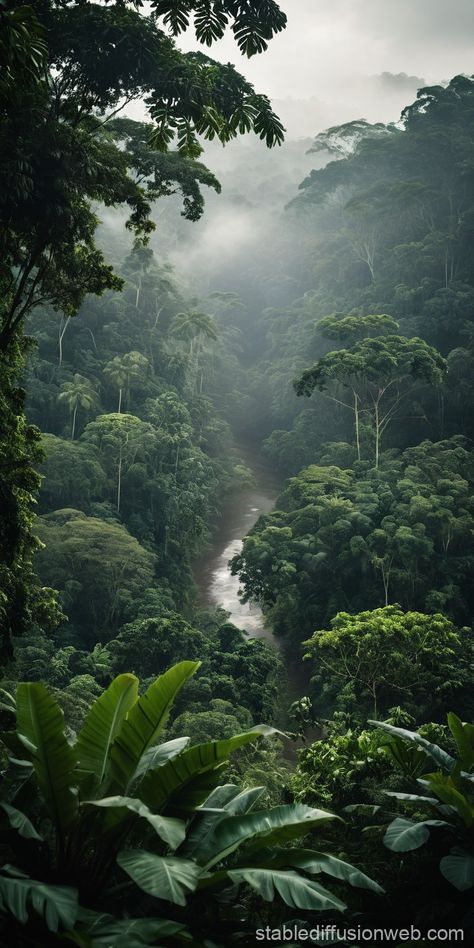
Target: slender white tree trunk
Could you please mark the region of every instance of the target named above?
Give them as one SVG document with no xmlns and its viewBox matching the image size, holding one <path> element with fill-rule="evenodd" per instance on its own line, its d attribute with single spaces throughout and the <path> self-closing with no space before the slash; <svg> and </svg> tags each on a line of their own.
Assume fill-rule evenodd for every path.
<svg viewBox="0 0 474 948">
<path fill-rule="evenodd" d="M 71 317 L 68 315 L 64 323 L 62 318 L 61 320 L 59 332 L 59 337 L 58 341 L 59 345 L 59 366 L 61 366 L 63 358 L 63 349 L 62 345 L 64 336 L 65 334 Z"/>
<path fill-rule="evenodd" d="M 120 445 L 120 449 L 118 471 L 117 494 L 117 512 L 120 513 L 121 493 L 121 488 L 122 466 L 122 445 Z"/>
<path fill-rule="evenodd" d="M 375 468 L 378 469 L 379 465 L 380 434 L 380 426 L 379 403 L 379 398 L 375 403 L 375 436 L 376 440 L 375 447 Z"/>
<path fill-rule="evenodd" d="M 72 421 L 71 440 L 74 440 L 75 435 L 76 419 L 78 403 L 78 400 L 76 399 L 73 412 Z"/>
<path fill-rule="evenodd" d="M 354 403 L 355 425 L 357 455 L 359 462 L 361 458 L 360 451 L 360 440 L 359 419 L 358 396 L 354 390 Z"/>
</svg>

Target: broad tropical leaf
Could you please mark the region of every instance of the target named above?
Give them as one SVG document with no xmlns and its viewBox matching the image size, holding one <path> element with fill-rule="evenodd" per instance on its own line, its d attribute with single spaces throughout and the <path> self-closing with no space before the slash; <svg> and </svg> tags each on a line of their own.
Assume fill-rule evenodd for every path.
<svg viewBox="0 0 474 948">
<path fill-rule="evenodd" d="M 429 837 L 429 826 L 444 826 L 449 825 L 445 821 L 431 820 L 416 822 L 399 817 L 397 817 L 387 828 L 383 841 L 387 848 L 395 852 L 406 852 L 419 848 L 426 842 Z"/>
<path fill-rule="evenodd" d="M 27 816 L 20 810 L 4 802 L 0 802 L 0 807 L 4 810 L 11 827 L 17 830 L 20 836 L 29 839 L 35 839 L 41 841 L 43 838 L 39 835 L 34 826 Z"/>
<path fill-rule="evenodd" d="M 474 811 L 467 799 L 453 784 L 450 778 L 438 772 L 426 776 L 426 782 L 432 792 L 445 804 L 446 804 L 456 811 L 467 827 L 471 827 L 474 819 Z"/>
<path fill-rule="evenodd" d="M 229 871 L 228 875 L 231 880 L 237 883 L 246 883 L 263 898 L 267 901 L 273 901 L 277 892 L 284 902 L 291 907 L 307 910 L 318 910 L 322 911 L 331 910 L 343 911 L 346 907 L 344 903 L 323 887 L 312 880 L 307 879 L 291 871 L 251 868 L 243 868 Z"/>
<path fill-rule="evenodd" d="M 185 926 L 179 922 L 158 918 L 117 919 L 105 913 L 97 913 L 81 909 L 78 920 L 81 930 L 93 939 L 94 948 L 120 948 L 142 948 L 146 945 L 155 945 L 160 937 L 164 938 L 185 931 Z"/>
<path fill-rule="evenodd" d="M 203 874 L 201 869 L 195 862 L 175 857 L 161 857 L 153 853 L 142 850 L 124 850 L 118 854 L 117 861 L 120 866 L 140 888 L 148 894 L 158 898 L 166 900 L 182 906 L 186 904 L 186 894 L 195 890 L 199 879 Z"/>
<path fill-rule="evenodd" d="M 247 813 L 252 810 L 254 805 L 261 797 L 265 791 L 265 787 L 259 786 L 261 787 L 253 787 L 242 791 L 225 805 L 224 809 L 227 814 L 238 815 L 242 815 Z"/>
<path fill-rule="evenodd" d="M 162 767 L 149 772 L 140 785 L 140 798 L 155 811 L 162 811 L 170 800 L 172 812 L 180 814 L 193 811 L 206 800 L 210 791 L 214 789 L 213 776 L 209 771 L 217 771 L 217 783 L 219 779 L 219 770 L 232 752 L 245 745 L 267 735 L 276 733 L 274 729 L 260 724 L 252 730 L 225 740 L 196 745 L 186 750 L 175 759 L 170 760 Z"/>
<path fill-rule="evenodd" d="M 74 819 L 77 812 L 77 797 L 74 791 L 75 779 L 75 756 L 66 738 L 64 730 L 64 716 L 56 702 L 43 685 L 39 683 L 20 683 L 17 690 L 17 723 L 18 735 L 30 753 L 39 787 L 50 816 L 61 835 Z"/>
<path fill-rule="evenodd" d="M 157 679 L 132 707 L 127 717 L 123 722 L 115 741 L 112 746 L 109 758 L 109 774 L 113 788 L 122 791 L 126 790 L 133 779 L 142 757 L 150 747 L 154 746 L 167 721 L 175 697 L 185 683 L 199 668 L 200 662 L 185 662 L 175 665 Z"/>
<path fill-rule="evenodd" d="M 208 769 L 186 782 L 183 786 L 179 787 L 167 802 L 164 808 L 165 813 L 179 818 L 188 819 L 202 804 L 208 795 L 212 791 L 219 785 L 226 770 L 227 762 L 223 761 L 214 768 Z"/>
<path fill-rule="evenodd" d="M 451 852 L 451 854 L 442 858 L 440 862 L 440 869 L 442 874 L 454 887 L 460 891 L 466 891 L 474 887 L 474 854 L 457 850 Z"/>
<path fill-rule="evenodd" d="M 310 874 L 324 873 L 354 886 L 366 889 L 382 894 L 384 890 L 380 885 L 354 866 L 331 855 L 311 850 L 290 850 L 282 852 L 277 861 L 280 866 L 290 866 L 301 869 Z"/>
<path fill-rule="evenodd" d="M 217 787 L 198 810 L 193 821 L 184 846 L 180 852 L 187 857 L 198 851 L 201 844 L 220 821 L 231 815 L 243 814 L 249 811 L 265 790 L 261 787 L 251 788 L 238 793 L 238 788 L 231 784 Z"/>
<path fill-rule="evenodd" d="M 149 748 L 142 757 L 137 767 L 135 774 L 135 781 L 137 781 L 146 775 L 149 771 L 161 766 L 168 760 L 174 758 L 179 754 L 190 744 L 190 737 L 181 737 L 159 745 Z"/>
<path fill-rule="evenodd" d="M 404 802 L 408 802 L 425 803 L 439 807 L 439 801 L 435 797 L 431 797 L 415 794 L 393 791 L 384 791 L 385 795 Z"/>
<path fill-rule="evenodd" d="M 431 743 L 417 733 L 382 722 L 370 720 L 369 723 L 382 730 L 396 737 L 398 737 L 416 744 L 440 766 L 442 770 L 448 773 L 452 771 L 455 765 L 454 758 L 437 745 Z"/>
<path fill-rule="evenodd" d="M 211 792 L 202 805 L 200 809 L 201 812 L 210 811 L 218 811 L 223 812 L 225 807 L 227 806 L 240 795 L 238 786 L 231 784 L 225 784 L 217 787 Z"/>
<path fill-rule="evenodd" d="M 117 677 L 100 697 L 95 701 L 86 718 L 77 740 L 75 747 L 79 771 L 94 774 L 97 784 L 101 784 L 104 778 L 110 749 L 125 716 L 136 702 L 138 695 L 138 679 L 130 674 L 124 674 Z"/>
<path fill-rule="evenodd" d="M 78 895 L 75 889 L 63 886 L 48 885 L 20 874 L 12 867 L 4 866 L 0 878 L 0 911 L 11 913 L 22 925 L 27 922 L 32 908 L 42 916 L 49 930 L 54 932 L 58 931 L 60 925 L 67 929 L 72 929 L 76 921 L 78 910 Z"/>
<path fill-rule="evenodd" d="M 181 850 L 181 854 L 187 857 L 191 855 L 201 842 L 221 819 L 225 818 L 228 813 L 224 807 L 239 795 L 238 788 L 232 784 L 226 784 L 217 787 L 211 792 L 202 805 L 196 810 L 196 814 L 190 826 L 185 843 Z"/>
<path fill-rule="evenodd" d="M 98 800 L 86 801 L 85 805 L 107 808 L 124 812 L 129 811 L 146 820 L 153 828 L 159 837 L 172 849 L 176 849 L 183 841 L 185 837 L 185 824 L 180 820 L 155 814 L 140 800 L 121 796 L 115 796 Z"/>
<path fill-rule="evenodd" d="M 316 825 L 336 818 L 334 815 L 318 809 L 311 808 L 301 803 L 273 807 L 273 809 L 247 813 L 242 815 L 230 816 L 220 821 L 196 849 L 195 858 L 208 869 L 222 861 L 246 841 L 250 841 L 252 848 L 270 847 L 278 843 L 305 835 Z"/>
<path fill-rule="evenodd" d="M 0 687 L 0 710 L 15 714 L 16 710 L 16 706 L 15 697 L 11 693 L 4 689 Z"/>
<path fill-rule="evenodd" d="M 470 771 L 474 763 L 473 735 L 474 729 L 472 725 L 463 723 L 455 713 L 451 712 L 447 715 L 448 725 L 455 740 L 459 753 L 459 757 L 462 765 L 465 770 Z"/>
</svg>

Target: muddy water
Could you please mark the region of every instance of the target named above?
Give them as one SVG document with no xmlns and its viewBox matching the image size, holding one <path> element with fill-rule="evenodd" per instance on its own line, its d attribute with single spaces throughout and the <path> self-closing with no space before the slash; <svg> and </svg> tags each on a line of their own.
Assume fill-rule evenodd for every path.
<svg viewBox="0 0 474 948">
<path fill-rule="evenodd" d="M 238 576 L 232 576 L 229 566 L 229 560 L 242 549 L 243 539 L 260 516 L 272 510 L 281 488 L 272 471 L 261 463 L 259 457 L 246 450 L 245 461 L 255 477 L 255 488 L 238 492 L 226 504 L 209 548 L 196 565 L 194 571 L 194 577 L 199 590 L 201 601 L 208 605 L 221 606 L 230 614 L 229 620 L 238 627 L 245 630 L 250 637 L 264 639 L 275 648 L 280 649 L 280 643 L 266 624 L 260 608 L 256 604 L 242 603 L 239 597 L 240 582 Z M 284 658 L 288 681 L 288 691 L 283 699 L 287 708 L 292 701 L 308 692 L 308 673 L 300 658 L 295 655 L 295 660 L 289 661 Z"/>
<path fill-rule="evenodd" d="M 212 544 L 195 568 L 194 573 L 202 601 L 210 605 L 221 606 L 230 614 L 229 619 L 232 623 L 246 631 L 252 637 L 265 639 L 276 646 L 276 641 L 270 629 L 266 628 L 261 610 L 257 605 L 241 602 L 239 598 L 240 579 L 230 573 L 229 560 L 241 550 L 244 538 L 261 514 L 267 513 L 273 508 L 277 493 L 277 487 L 268 489 L 267 485 L 264 493 L 257 488 L 237 493 L 226 505 L 217 529 L 213 537 Z"/>
</svg>

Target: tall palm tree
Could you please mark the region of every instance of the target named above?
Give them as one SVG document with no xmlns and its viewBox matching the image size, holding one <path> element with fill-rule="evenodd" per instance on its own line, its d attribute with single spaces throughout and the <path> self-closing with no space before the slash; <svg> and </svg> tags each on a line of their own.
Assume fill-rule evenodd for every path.
<svg viewBox="0 0 474 948">
<path fill-rule="evenodd" d="M 214 341 L 218 338 L 214 321 L 211 316 L 204 313 L 194 312 L 189 313 L 179 313 L 174 317 L 170 327 L 170 333 L 179 338 L 189 341 L 190 345 L 189 354 L 193 352 L 195 340 L 201 340 L 204 338 Z"/>
<path fill-rule="evenodd" d="M 97 394 L 91 382 L 82 375 L 75 373 L 73 377 L 72 381 L 64 383 L 58 396 L 58 401 L 65 402 L 67 405 L 71 414 L 71 440 L 74 440 L 75 435 L 77 411 L 79 406 L 87 412 L 89 412 L 97 401 Z"/>
<path fill-rule="evenodd" d="M 204 340 L 215 342 L 218 337 L 215 323 L 212 317 L 207 314 L 198 312 L 192 312 L 190 313 L 178 313 L 174 318 L 170 327 L 170 334 L 180 339 L 189 341 L 189 356 L 194 358 L 194 369 L 195 383 L 197 386 L 197 380 L 200 368 L 200 356 L 203 349 Z M 200 392 L 202 392 L 203 374 L 201 369 Z"/>
<path fill-rule="evenodd" d="M 133 350 L 121 356 L 116 356 L 108 362 L 104 369 L 104 375 L 119 389 L 118 413 L 121 414 L 122 396 L 124 389 L 127 395 L 127 402 L 129 401 L 130 393 L 130 386 L 132 381 L 141 377 L 149 365 L 148 359 L 138 351 Z"/>
</svg>

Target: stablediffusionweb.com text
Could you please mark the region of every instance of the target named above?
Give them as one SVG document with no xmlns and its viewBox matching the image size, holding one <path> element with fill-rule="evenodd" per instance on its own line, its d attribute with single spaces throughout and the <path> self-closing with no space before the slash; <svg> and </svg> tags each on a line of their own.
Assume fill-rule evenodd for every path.
<svg viewBox="0 0 474 948">
<path fill-rule="evenodd" d="M 349 927 L 333 925 L 320 925 L 310 928 L 306 928 L 294 923 L 277 928 L 265 927 L 256 930 L 256 940 L 260 942 L 283 942 L 295 944 L 306 942 L 318 944 L 347 943 L 356 945 L 363 944 L 372 944 L 376 945 L 420 942 L 431 943 L 455 943 L 460 944 L 464 942 L 464 931 L 458 928 L 430 929 L 423 931 L 414 926 L 397 928 L 393 927 L 379 927 L 369 928 L 364 926 Z"/>
</svg>

